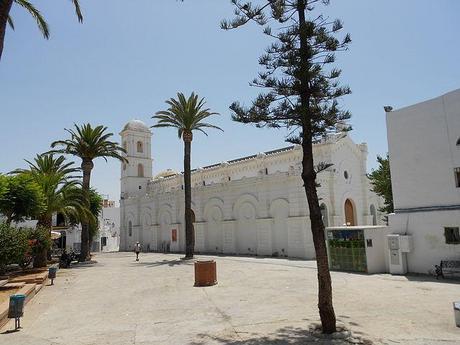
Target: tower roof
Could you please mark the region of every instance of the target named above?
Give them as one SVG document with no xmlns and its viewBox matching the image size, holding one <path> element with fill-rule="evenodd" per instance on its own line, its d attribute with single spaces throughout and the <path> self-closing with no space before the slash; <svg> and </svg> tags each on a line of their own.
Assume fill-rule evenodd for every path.
<svg viewBox="0 0 460 345">
<path fill-rule="evenodd" d="M 122 132 L 128 130 L 142 132 L 149 132 L 150 134 L 150 130 L 149 128 L 143 121 L 135 119 L 133 119 L 126 124 L 123 129 Z"/>
</svg>

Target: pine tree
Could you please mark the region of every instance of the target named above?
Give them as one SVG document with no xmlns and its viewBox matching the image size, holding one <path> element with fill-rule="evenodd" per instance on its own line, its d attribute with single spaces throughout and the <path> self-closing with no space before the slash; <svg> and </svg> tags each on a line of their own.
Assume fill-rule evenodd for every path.
<svg viewBox="0 0 460 345">
<path fill-rule="evenodd" d="M 392 191 L 391 178 L 389 157 L 388 153 L 385 158 L 377 155 L 377 161 L 379 165 L 377 169 L 373 170 L 368 176 L 369 180 L 372 185 L 372 191 L 384 198 L 384 206 L 378 210 L 387 214 L 394 212 L 393 198 Z"/>
<path fill-rule="evenodd" d="M 263 69 L 253 81 L 251 85 L 265 89 L 253 101 L 251 106 L 246 107 L 235 101 L 230 107 L 233 120 L 243 123 L 256 125 L 258 127 L 287 128 L 290 134 L 286 137 L 288 142 L 300 144 L 303 150 L 302 171 L 301 175 L 308 203 L 311 228 L 316 255 L 318 278 L 318 307 L 324 334 L 336 332 L 336 320 L 332 300 L 332 290 L 321 211 L 317 193 L 316 172 L 313 160 L 313 143 L 331 132 L 351 130 L 343 123 L 350 118 L 350 113 L 339 106 L 338 99 L 351 92 L 349 88 L 341 86 L 338 81 L 341 71 L 333 66 L 336 52 L 346 50 L 352 38 L 347 34 L 340 39 L 336 37 L 342 28 L 341 20 L 332 20 L 315 11 L 317 5 L 327 5 L 329 0 L 261 0 L 257 1 L 231 0 L 235 7 L 235 19 L 222 21 L 221 27 L 226 30 L 234 29 L 251 22 L 263 27 L 263 33 L 275 40 L 258 60 Z"/>
</svg>

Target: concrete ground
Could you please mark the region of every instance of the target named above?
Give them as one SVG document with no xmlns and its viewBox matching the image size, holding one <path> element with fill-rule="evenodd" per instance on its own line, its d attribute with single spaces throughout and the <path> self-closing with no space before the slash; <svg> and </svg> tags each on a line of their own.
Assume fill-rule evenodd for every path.
<svg viewBox="0 0 460 345">
<path fill-rule="evenodd" d="M 181 261 L 179 255 L 143 253 L 139 262 L 135 262 L 133 253 L 114 253 L 97 255 L 98 264 L 59 271 L 54 286 L 47 286 L 27 305 L 22 323 L 23 328 L 18 332 L 10 333 L 14 323 L 10 322 L 0 331 L 0 344 L 34 345 L 133 344 L 225 344 L 229 345 L 320 344 L 337 344 L 341 340 L 326 340 L 312 336 L 308 329 L 318 322 L 316 303 L 316 271 L 314 262 L 282 259 L 237 257 L 213 257 L 217 262 L 219 285 L 205 288 L 193 287 L 193 263 Z M 460 299 L 460 283 L 453 281 L 438 281 L 425 277 L 403 277 L 387 275 L 367 275 L 333 272 L 334 304 L 338 319 L 356 335 L 372 340 L 376 344 L 460 344 L 460 328 L 455 328 L 452 301 Z"/>
</svg>

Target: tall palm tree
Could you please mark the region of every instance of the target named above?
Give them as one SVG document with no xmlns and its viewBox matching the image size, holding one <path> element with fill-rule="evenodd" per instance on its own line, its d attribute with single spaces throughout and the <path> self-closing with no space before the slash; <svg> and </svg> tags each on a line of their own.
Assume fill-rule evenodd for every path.
<svg viewBox="0 0 460 345">
<path fill-rule="evenodd" d="M 12 172 L 16 174 L 23 174 L 29 176 L 41 189 L 45 198 L 44 206 L 38 217 L 37 228 L 42 227 L 48 229 L 50 235 L 52 228 L 52 218 L 53 214 L 60 213 L 67 217 L 78 217 L 83 218 L 92 223 L 94 222 L 92 215 L 81 192 L 80 181 L 76 179 L 76 174 L 81 170 L 73 166 L 74 162 L 65 162 L 65 156 L 54 157 L 52 154 L 44 154 L 35 156 L 34 162 L 26 161 L 29 165 L 29 169 L 19 169 Z M 34 259 L 34 267 L 41 267 L 46 266 L 46 247 L 44 252 Z"/>
<path fill-rule="evenodd" d="M 64 129 L 70 134 L 71 138 L 66 140 L 62 140 L 56 141 L 51 144 L 51 148 L 59 147 L 63 148 L 49 151 L 49 153 L 60 153 L 73 155 L 82 159 L 81 168 L 83 175 L 82 189 L 88 205 L 89 205 L 90 182 L 91 172 L 94 166 L 93 160 L 97 158 L 102 157 L 106 162 L 108 157 L 111 157 L 127 163 L 127 159 L 122 156 L 126 151 L 115 142 L 110 141 L 109 138 L 113 136 L 113 133 L 107 133 L 107 127 L 101 125 L 93 127 L 88 123 L 81 126 L 74 124 L 74 129 Z M 80 260 L 84 261 L 89 259 L 89 224 L 86 220 L 82 222 L 81 245 L 81 255 Z"/>
<path fill-rule="evenodd" d="M 22 7 L 27 10 L 36 21 L 39 29 L 42 33 L 45 39 L 49 39 L 50 34 L 48 25 L 41 13 L 30 1 L 26 0 L 0 0 L 0 60 L 2 55 L 3 50 L 5 33 L 7 24 L 14 30 L 14 23 L 10 15 L 10 11 L 13 4 L 14 3 Z M 74 5 L 76 14 L 79 22 L 83 22 L 83 17 L 80 9 L 79 0 L 71 0 Z"/>
<path fill-rule="evenodd" d="M 185 196 L 185 226 L 186 248 L 185 259 L 193 258 L 195 240 L 192 220 L 191 195 L 191 143 L 193 139 L 193 131 L 197 130 L 207 135 L 203 128 L 213 128 L 223 131 L 220 127 L 204 122 L 205 119 L 213 115 L 220 115 L 217 113 L 211 112 L 209 108 L 204 108 L 205 104 L 204 98 L 199 99 L 198 95 L 193 92 L 187 100 L 183 93 L 177 93 L 177 99 L 171 98 L 165 102 L 170 106 L 167 110 L 157 112 L 152 118 L 158 121 L 153 127 L 175 127 L 178 131 L 178 137 L 184 141 L 184 174 Z"/>
</svg>

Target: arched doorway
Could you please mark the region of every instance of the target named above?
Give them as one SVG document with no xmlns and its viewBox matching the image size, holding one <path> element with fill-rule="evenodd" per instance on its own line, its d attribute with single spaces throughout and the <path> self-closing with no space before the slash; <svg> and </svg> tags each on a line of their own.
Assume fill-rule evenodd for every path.
<svg viewBox="0 0 460 345">
<path fill-rule="evenodd" d="M 256 219 L 256 209 L 254 205 L 249 201 L 245 201 L 238 206 L 237 213 L 237 235 L 236 239 L 237 245 L 237 254 L 250 254 L 255 255 L 257 252 L 257 242 Z"/>
<path fill-rule="evenodd" d="M 325 227 L 327 227 L 329 226 L 329 222 L 327 206 L 323 203 L 320 206 L 322 218 L 323 223 Z"/>
<path fill-rule="evenodd" d="M 205 218 L 207 222 L 207 228 L 205 232 L 205 247 L 207 252 L 222 252 L 223 247 L 222 242 L 222 225 L 223 213 L 221 209 L 217 204 L 213 206 L 208 208 L 205 212 Z"/>
<path fill-rule="evenodd" d="M 280 256 L 287 257 L 289 253 L 288 254 L 289 245 L 288 238 L 289 238 L 287 221 L 289 216 L 289 204 L 286 200 L 282 199 L 277 199 L 272 202 L 270 206 L 270 215 L 273 219 L 272 228 L 271 242 L 271 247 L 272 251 L 268 254 L 275 256 Z"/>
<path fill-rule="evenodd" d="M 353 204 L 351 200 L 349 199 L 348 198 L 345 202 L 344 208 L 345 210 L 345 224 L 348 226 L 352 226 L 356 225 L 355 214 L 355 212 Z"/>
<path fill-rule="evenodd" d="M 377 225 L 377 214 L 375 206 L 372 204 L 370 207 L 370 213 L 372 217 L 372 225 Z"/>
</svg>

